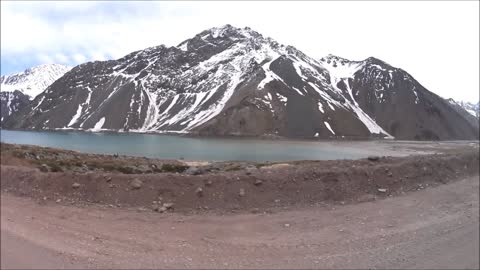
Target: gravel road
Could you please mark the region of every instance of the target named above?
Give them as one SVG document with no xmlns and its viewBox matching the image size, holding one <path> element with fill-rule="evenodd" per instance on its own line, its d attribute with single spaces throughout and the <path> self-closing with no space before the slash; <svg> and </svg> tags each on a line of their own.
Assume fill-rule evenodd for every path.
<svg viewBox="0 0 480 270">
<path fill-rule="evenodd" d="M 326 204 L 318 207 L 298 208 L 271 213 L 222 215 L 216 214 L 187 215 L 175 213 L 161 214 L 153 212 L 139 212 L 134 209 L 106 209 L 92 206 L 82 207 L 61 205 L 53 203 L 41 205 L 30 199 L 1 193 L 1 268 L 8 268 L 345 268 L 426 268 L 430 269 L 479 268 L 479 177 L 475 176 L 451 183 L 377 201 L 343 205 Z"/>
</svg>

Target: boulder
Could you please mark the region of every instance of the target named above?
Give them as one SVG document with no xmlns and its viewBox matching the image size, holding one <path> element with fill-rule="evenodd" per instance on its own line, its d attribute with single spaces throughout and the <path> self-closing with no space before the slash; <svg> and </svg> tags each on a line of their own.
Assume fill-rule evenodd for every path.
<svg viewBox="0 0 480 270">
<path fill-rule="evenodd" d="M 204 172 L 200 169 L 196 167 L 192 167 L 188 168 L 185 172 L 186 174 L 191 175 L 199 175 L 203 173 Z"/>
<path fill-rule="evenodd" d="M 45 164 L 42 164 L 40 167 L 40 171 L 45 172 L 49 172 L 50 170 L 49 166 Z"/>
<path fill-rule="evenodd" d="M 173 209 L 174 205 L 174 203 L 164 203 L 163 206 L 164 208 L 169 210 L 172 209 Z"/>
</svg>

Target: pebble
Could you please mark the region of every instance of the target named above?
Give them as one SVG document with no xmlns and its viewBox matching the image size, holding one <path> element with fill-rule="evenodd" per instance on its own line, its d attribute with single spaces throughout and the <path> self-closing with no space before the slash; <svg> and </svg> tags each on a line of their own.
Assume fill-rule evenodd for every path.
<svg viewBox="0 0 480 270">
<path fill-rule="evenodd" d="M 78 183 L 73 183 L 72 186 L 72 188 L 76 189 L 80 187 L 80 184 Z"/>
<path fill-rule="evenodd" d="M 251 211 L 251 213 L 256 214 L 260 212 L 261 211 L 257 208 L 253 208 Z"/>
<path fill-rule="evenodd" d="M 202 197 L 203 195 L 203 189 L 200 187 L 198 187 L 195 191 L 195 193 L 198 195 L 196 196 Z"/>
<path fill-rule="evenodd" d="M 173 209 L 174 203 L 164 203 L 163 206 L 164 207 L 167 209 Z"/>
</svg>

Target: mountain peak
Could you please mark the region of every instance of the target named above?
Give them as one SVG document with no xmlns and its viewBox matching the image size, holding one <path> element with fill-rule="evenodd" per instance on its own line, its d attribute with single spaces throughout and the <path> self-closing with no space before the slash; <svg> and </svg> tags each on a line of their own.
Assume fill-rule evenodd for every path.
<svg viewBox="0 0 480 270">
<path fill-rule="evenodd" d="M 387 69 L 388 70 L 393 70 L 397 68 L 395 68 L 386 62 L 375 57 L 373 57 L 371 56 L 364 60 L 365 63 L 369 65 L 377 65 Z"/>
<path fill-rule="evenodd" d="M 9 75 L 4 75 L 0 78 L 4 78 L 8 76 L 18 75 L 25 74 L 30 74 L 36 72 L 40 72 L 46 70 L 68 70 L 72 68 L 70 67 L 65 65 L 53 63 L 51 64 L 42 64 L 28 68 L 21 72 L 14 73 Z M 2 83 L 4 82 L 2 81 L 1 81 Z"/>
<path fill-rule="evenodd" d="M 195 43 L 198 45 L 203 46 L 204 42 L 210 45 L 216 46 L 220 44 L 225 44 L 225 42 L 241 42 L 245 41 L 262 42 L 266 40 L 273 41 L 273 40 L 269 38 L 265 38 L 259 33 L 255 31 L 249 27 L 240 28 L 227 24 L 222 26 L 218 27 L 213 27 L 203 31 L 193 37 L 182 42 L 176 47 L 184 51 L 191 47 L 186 44 L 189 43 Z"/>
<path fill-rule="evenodd" d="M 213 38 L 223 37 L 226 36 L 239 35 L 247 38 L 251 38 L 253 36 L 263 36 L 249 27 L 240 28 L 227 24 L 225 25 L 220 27 L 214 27 L 209 29 L 210 32 Z"/>
<path fill-rule="evenodd" d="M 59 64 L 44 64 L 29 68 L 21 72 L 9 75 L 0 76 L 0 86 L 2 92 L 11 92 L 18 90 L 27 95 L 32 99 L 43 91 L 56 80 L 71 69 L 71 67 Z"/>
</svg>

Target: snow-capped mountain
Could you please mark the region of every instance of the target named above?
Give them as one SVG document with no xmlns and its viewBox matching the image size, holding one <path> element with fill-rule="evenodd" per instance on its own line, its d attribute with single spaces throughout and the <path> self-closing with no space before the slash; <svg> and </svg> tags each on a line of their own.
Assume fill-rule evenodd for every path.
<svg viewBox="0 0 480 270">
<path fill-rule="evenodd" d="M 369 58 L 363 61 L 352 61 L 331 55 L 319 60 L 313 59 L 291 46 L 285 46 L 248 28 L 237 28 L 228 25 L 204 31 L 174 47 L 158 46 L 135 52 L 117 60 L 89 62 L 73 68 L 34 99 L 29 106 L 7 120 L 5 124 L 12 128 L 104 130 L 144 132 L 173 132 L 212 135 L 256 135 L 274 134 L 290 137 L 384 137 L 404 139 L 458 139 L 478 137 L 478 131 L 441 98 L 425 89 L 407 73 L 374 58 Z"/>
<path fill-rule="evenodd" d="M 47 64 L 31 68 L 19 73 L 3 76 L 0 77 L 0 102 L 1 108 L 0 113 L 0 122 L 13 113 L 25 106 L 33 99 L 71 68 L 66 66 L 55 64 Z"/>
<path fill-rule="evenodd" d="M 19 73 L 3 76 L 0 77 L 0 86 L 1 92 L 12 92 L 17 90 L 33 99 L 64 74 L 72 68 L 70 67 L 58 64 L 46 64 L 27 69 L 24 71 Z"/>
</svg>

